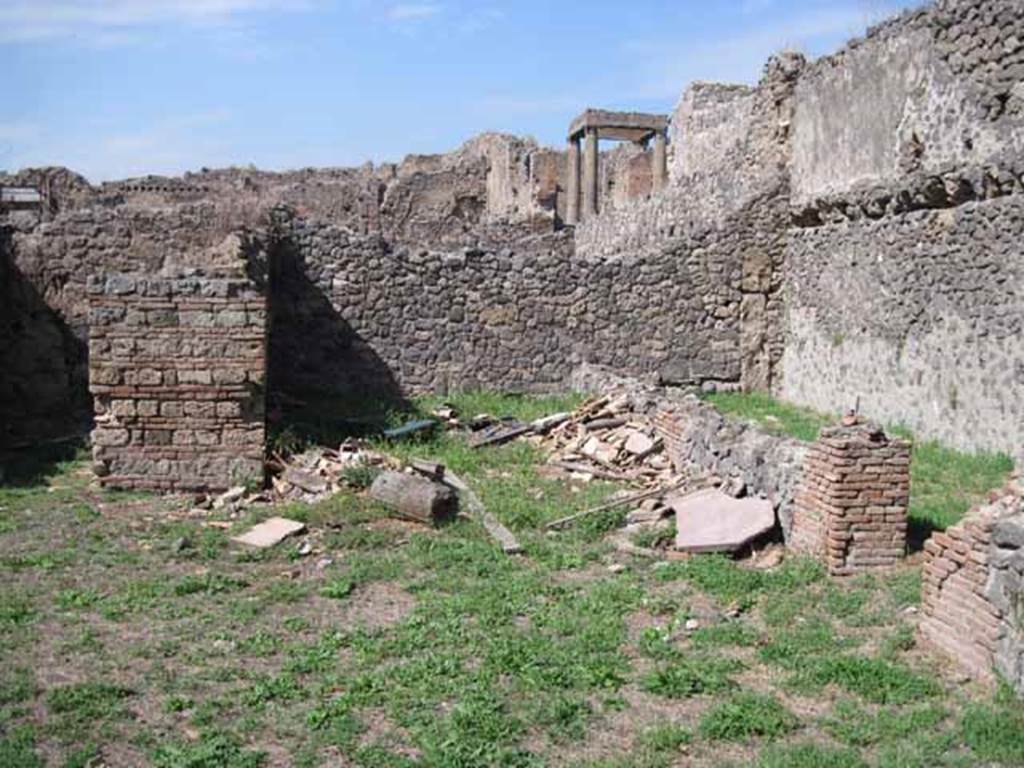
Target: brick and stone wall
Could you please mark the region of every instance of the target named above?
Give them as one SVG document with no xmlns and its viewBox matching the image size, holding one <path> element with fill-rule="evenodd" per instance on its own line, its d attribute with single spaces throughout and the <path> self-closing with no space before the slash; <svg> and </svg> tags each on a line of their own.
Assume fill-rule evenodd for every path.
<svg viewBox="0 0 1024 768">
<path fill-rule="evenodd" d="M 115 487 L 166 490 L 210 490 L 263 480 L 266 331 L 266 299 L 263 287 L 249 278 L 194 276 L 171 278 L 127 274 L 93 279 L 89 285 L 89 321 L 90 389 L 95 401 L 96 424 L 92 434 L 94 461 L 102 483 Z"/>
<path fill-rule="evenodd" d="M 910 443 L 905 440 L 889 438 L 879 426 L 868 423 L 825 427 L 807 455 L 795 499 L 792 529 L 788 543 L 794 550 L 823 559 L 831 575 L 845 576 L 895 567 L 905 558 L 910 484 Z"/>
<path fill-rule="evenodd" d="M 960 667 L 973 676 L 990 681 L 997 672 L 1024 696 L 1024 499 L 1024 487 L 1018 482 L 997 498 L 974 509 L 960 522 L 944 532 L 935 534 L 926 542 L 922 592 L 922 620 L 918 631 L 924 641 L 949 655 Z"/>
</svg>

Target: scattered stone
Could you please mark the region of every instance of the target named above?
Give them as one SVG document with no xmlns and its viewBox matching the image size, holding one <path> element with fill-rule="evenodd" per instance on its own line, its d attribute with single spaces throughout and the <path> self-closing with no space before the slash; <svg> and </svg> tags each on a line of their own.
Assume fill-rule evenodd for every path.
<svg viewBox="0 0 1024 768">
<path fill-rule="evenodd" d="M 284 481 L 308 493 L 319 494 L 326 492 L 329 486 L 327 480 L 311 473 L 290 466 L 284 473 L 283 478 Z"/>
<path fill-rule="evenodd" d="M 245 495 L 246 491 L 245 486 L 237 486 L 227 491 L 214 499 L 212 503 L 212 508 L 216 510 L 221 509 L 238 501 Z"/>
<path fill-rule="evenodd" d="M 620 563 L 616 563 L 608 566 L 608 571 L 614 574 L 618 574 L 623 572 L 626 570 L 626 566 Z"/>
<path fill-rule="evenodd" d="M 303 541 L 297 549 L 298 555 L 303 557 L 307 556 L 313 552 L 313 548 L 312 544 L 308 541 Z"/>
<path fill-rule="evenodd" d="M 374 481 L 369 492 L 371 497 L 410 519 L 427 524 L 435 524 L 454 518 L 458 510 L 458 499 L 456 491 L 447 485 L 429 480 L 421 476 L 392 471 L 388 471 L 380 474 Z"/>
<path fill-rule="evenodd" d="M 618 456 L 619 452 L 617 448 L 604 442 L 596 437 L 590 437 L 583 446 L 580 452 L 585 456 L 596 461 L 601 464 L 607 465 L 614 464 Z"/>
<path fill-rule="evenodd" d="M 306 527 L 303 523 L 285 518 L 279 517 L 273 517 L 260 523 L 242 535 L 231 537 L 233 541 L 262 549 L 274 546 L 290 536 L 304 532 Z"/>
<path fill-rule="evenodd" d="M 624 446 L 625 450 L 635 456 L 641 456 L 646 455 L 654 449 L 655 445 L 654 439 L 641 432 L 633 430 L 629 433 Z"/>
<path fill-rule="evenodd" d="M 676 550 L 684 552 L 733 552 L 770 530 L 775 524 L 774 508 L 771 502 L 763 499 L 735 499 L 716 489 L 704 489 L 687 495 L 670 497 L 667 501 L 676 514 Z"/>
<path fill-rule="evenodd" d="M 691 618 L 692 619 L 687 619 L 684 625 L 684 629 L 689 632 L 692 632 L 700 628 L 700 623 L 697 619 Z"/>
</svg>

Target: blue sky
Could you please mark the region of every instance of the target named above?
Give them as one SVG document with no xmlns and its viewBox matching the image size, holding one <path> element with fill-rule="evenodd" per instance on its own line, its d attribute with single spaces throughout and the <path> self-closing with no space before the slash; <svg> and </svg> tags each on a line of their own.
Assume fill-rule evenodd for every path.
<svg viewBox="0 0 1024 768">
<path fill-rule="evenodd" d="M 447 151 L 476 133 L 493 129 L 533 136 L 543 143 L 560 145 L 570 118 L 587 106 L 668 112 L 691 80 L 755 81 L 768 54 L 788 46 L 813 55 L 829 52 L 873 22 L 913 2 L 903 0 L 407 0 L 0 0 L 0 56 L 4 94 L 0 104 L 0 170 L 47 164 L 67 165 L 94 180 L 249 163 L 268 169 L 339 165 L 401 159 L 406 153 Z"/>
</svg>

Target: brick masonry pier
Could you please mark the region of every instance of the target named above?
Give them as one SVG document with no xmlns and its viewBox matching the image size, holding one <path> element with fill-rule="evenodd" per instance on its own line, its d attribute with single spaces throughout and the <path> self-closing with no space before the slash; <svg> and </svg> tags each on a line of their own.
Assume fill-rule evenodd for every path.
<svg viewBox="0 0 1024 768">
<path fill-rule="evenodd" d="M 790 546 L 794 549 L 823 559 L 831 575 L 846 576 L 895 566 L 905 557 L 910 481 L 910 442 L 889 438 L 879 426 L 861 423 L 850 426 L 825 427 L 811 448 L 804 465 L 804 472 L 796 494 Z"/>
<path fill-rule="evenodd" d="M 266 296 L 248 279 L 189 277 L 177 279 L 152 278 L 136 275 L 116 275 L 89 283 L 90 355 L 90 389 L 95 401 L 96 424 L 92 437 L 95 464 L 102 483 L 117 487 L 165 490 L 211 490 L 262 480 L 264 445 L 264 385 L 266 361 Z"/>
</svg>

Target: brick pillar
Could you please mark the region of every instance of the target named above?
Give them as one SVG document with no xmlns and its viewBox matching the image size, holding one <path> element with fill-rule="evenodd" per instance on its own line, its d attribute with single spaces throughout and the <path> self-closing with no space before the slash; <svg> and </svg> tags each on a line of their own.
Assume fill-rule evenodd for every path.
<svg viewBox="0 0 1024 768">
<path fill-rule="evenodd" d="M 174 491 L 218 490 L 263 479 L 264 397 L 266 342 L 266 299 L 262 289 L 247 278 L 153 277 L 146 275 L 116 275 L 90 280 L 90 389 L 94 399 L 96 425 L 92 435 L 94 461 L 104 486 Z"/>
<path fill-rule="evenodd" d="M 842 576 L 889 568 L 898 564 L 905 555 L 909 493 L 910 442 L 888 438 L 878 425 L 858 423 L 853 425 L 825 427 L 805 460 L 803 476 L 795 497 L 794 518 L 790 541 L 791 548 L 823 559 L 831 575 Z"/>
</svg>

